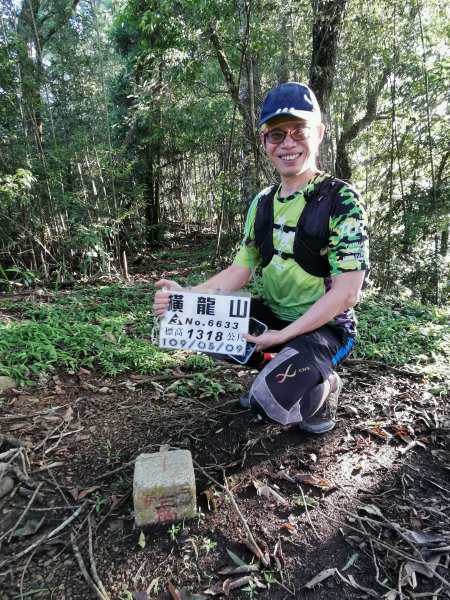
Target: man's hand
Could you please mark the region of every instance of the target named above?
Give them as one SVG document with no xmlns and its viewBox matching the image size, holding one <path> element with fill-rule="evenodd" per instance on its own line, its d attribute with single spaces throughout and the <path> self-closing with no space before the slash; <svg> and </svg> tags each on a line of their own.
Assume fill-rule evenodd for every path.
<svg viewBox="0 0 450 600">
<path fill-rule="evenodd" d="M 270 329 L 258 336 L 253 336 L 249 334 L 245 335 L 247 342 L 256 344 L 255 351 L 263 351 L 269 348 L 283 344 L 284 340 L 281 331 L 277 330 L 272 330 Z"/>
<path fill-rule="evenodd" d="M 174 281 L 165 279 L 162 279 L 155 283 L 155 287 L 165 287 L 165 290 L 158 290 L 155 295 L 153 306 L 153 311 L 155 316 L 160 316 L 164 314 L 168 309 L 171 292 L 175 291 L 179 291 L 183 289 L 181 285 Z"/>
</svg>

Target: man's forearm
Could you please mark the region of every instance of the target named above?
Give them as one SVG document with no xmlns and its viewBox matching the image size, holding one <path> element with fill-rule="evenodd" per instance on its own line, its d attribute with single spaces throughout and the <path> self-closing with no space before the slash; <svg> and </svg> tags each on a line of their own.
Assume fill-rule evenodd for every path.
<svg viewBox="0 0 450 600">
<path fill-rule="evenodd" d="M 283 344 L 298 336 L 314 330 L 324 325 L 334 318 L 336 315 L 350 307 L 340 304 L 341 308 L 337 305 L 336 300 L 333 296 L 332 292 L 330 291 L 317 301 L 311 308 L 295 321 L 278 332 L 281 338 L 280 343 Z"/>
<path fill-rule="evenodd" d="M 198 292 L 212 293 L 236 291 L 245 286 L 251 280 L 251 270 L 237 265 L 233 264 L 206 281 L 199 284 L 193 287 L 193 291 Z"/>
<path fill-rule="evenodd" d="M 364 272 L 359 271 L 339 275 L 334 278 L 332 288 L 308 309 L 304 314 L 291 324 L 279 331 L 280 339 L 279 343 L 283 344 L 298 336 L 314 330 L 324 325 L 330 321 L 338 314 L 352 307 L 358 302 L 361 287 L 364 277 Z"/>
</svg>

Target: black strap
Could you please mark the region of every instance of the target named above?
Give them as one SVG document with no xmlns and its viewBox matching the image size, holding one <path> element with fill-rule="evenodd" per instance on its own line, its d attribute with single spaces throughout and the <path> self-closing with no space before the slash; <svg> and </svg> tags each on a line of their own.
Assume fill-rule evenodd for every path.
<svg viewBox="0 0 450 600">
<path fill-rule="evenodd" d="M 273 229 L 278 229 L 282 231 L 291 232 L 295 232 L 297 228 L 293 226 L 282 225 L 278 224 L 274 224 L 273 227 Z"/>
</svg>

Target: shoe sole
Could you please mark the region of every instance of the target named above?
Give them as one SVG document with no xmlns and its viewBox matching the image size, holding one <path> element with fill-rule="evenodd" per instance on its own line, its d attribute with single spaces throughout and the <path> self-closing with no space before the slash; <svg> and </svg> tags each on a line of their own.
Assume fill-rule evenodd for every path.
<svg viewBox="0 0 450 600">
<path fill-rule="evenodd" d="M 320 434 L 325 433 L 330 431 L 334 428 L 336 424 L 335 422 L 331 422 L 328 424 L 321 426 L 308 425 L 307 423 L 300 422 L 298 425 L 301 430 L 310 433 L 316 434 Z"/>
</svg>

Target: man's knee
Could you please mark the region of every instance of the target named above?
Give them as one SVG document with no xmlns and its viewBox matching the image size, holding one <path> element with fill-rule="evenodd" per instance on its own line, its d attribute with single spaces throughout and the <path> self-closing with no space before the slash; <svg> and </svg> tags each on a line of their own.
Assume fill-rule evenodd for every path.
<svg viewBox="0 0 450 600">
<path fill-rule="evenodd" d="M 301 399 L 313 387 L 322 383 L 322 377 L 318 369 L 314 365 L 308 364 L 308 355 L 303 355 L 293 348 L 286 347 L 257 375 L 250 392 L 250 400 L 251 406 L 257 409 L 262 415 L 270 420 L 283 424 L 288 424 L 301 421 Z"/>
</svg>

